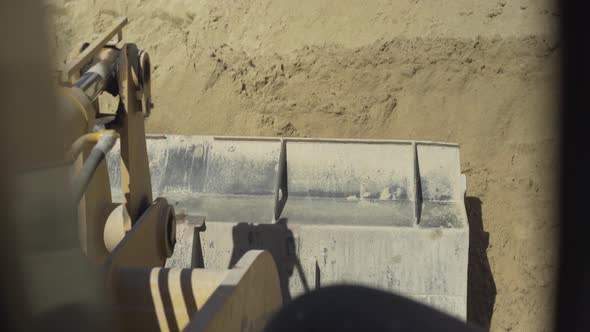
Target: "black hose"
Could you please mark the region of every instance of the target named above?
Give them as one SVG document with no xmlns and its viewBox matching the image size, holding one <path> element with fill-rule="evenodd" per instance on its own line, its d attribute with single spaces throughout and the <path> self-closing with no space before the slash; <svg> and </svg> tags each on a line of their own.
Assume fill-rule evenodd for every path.
<svg viewBox="0 0 590 332">
<path fill-rule="evenodd" d="M 96 170 L 107 154 L 112 148 L 118 139 L 118 135 L 114 132 L 113 133 L 105 134 L 101 137 L 91 151 L 80 172 L 74 182 L 72 190 L 74 202 L 77 204 L 84 194 Z"/>
</svg>

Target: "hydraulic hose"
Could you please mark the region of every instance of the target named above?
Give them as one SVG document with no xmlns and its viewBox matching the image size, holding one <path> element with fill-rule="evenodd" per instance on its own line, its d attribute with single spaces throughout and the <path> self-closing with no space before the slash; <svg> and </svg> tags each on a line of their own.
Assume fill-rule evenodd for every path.
<svg viewBox="0 0 590 332">
<path fill-rule="evenodd" d="M 95 172 L 99 165 L 104 159 L 106 155 L 112 148 L 115 144 L 119 136 L 115 131 L 110 130 L 104 132 L 100 137 L 87 158 L 80 172 L 74 181 L 72 190 L 74 202 L 78 203 L 84 194 Z"/>
</svg>

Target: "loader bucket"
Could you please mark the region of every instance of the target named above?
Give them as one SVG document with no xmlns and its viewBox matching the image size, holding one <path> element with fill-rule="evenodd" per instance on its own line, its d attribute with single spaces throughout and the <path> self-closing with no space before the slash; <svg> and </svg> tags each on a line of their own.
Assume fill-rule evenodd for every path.
<svg viewBox="0 0 590 332">
<path fill-rule="evenodd" d="M 359 284 L 399 293 L 440 309 L 462 319 L 466 319 L 468 244 L 468 223 L 464 204 L 465 178 L 460 172 L 459 147 L 453 144 L 410 141 L 191 136 L 147 136 L 147 145 L 154 196 L 165 196 L 175 207 L 178 218 L 176 247 L 173 255 L 165 265 L 177 267 L 200 267 L 226 269 L 236 263 L 245 252 L 251 249 L 266 249 L 273 255 L 278 269 L 285 301 L 314 288 L 337 283 Z M 114 201 L 121 201 L 119 149 L 115 148 L 107 157 Z M 195 222 L 201 216 L 206 218 L 206 228 L 195 229 Z"/>
</svg>

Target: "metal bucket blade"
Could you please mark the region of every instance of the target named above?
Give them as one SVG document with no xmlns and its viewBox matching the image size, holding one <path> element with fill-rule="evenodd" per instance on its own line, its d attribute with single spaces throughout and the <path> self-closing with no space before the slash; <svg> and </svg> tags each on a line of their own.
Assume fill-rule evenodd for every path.
<svg viewBox="0 0 590 332">
<path fill-rule="evenodd" d="M 453 144 L 407 141 L 188 136 L 166 136 L 148 137 L 147 143 L 154 196 L 163 196 L 175 204 L 177 214 L 188 216 L 205 216 L 207 228 L 199 237 L 205 268 L 229 268 L 249 249 L 267 249 L 276 260 L 285 300 L 315 287 L 337 283 L 355 283 L 401 293 L 465 319 L 466 315 L 468 245 L 468 225 L 464 203 L 465 181 L 460 171 L 459 147 Z M 190 268 L 194 232 L 190 223 L 179 220 L 177 249 L 166 265 Z M 119 151 L 115 149 L 107 156 L 114 200 L 121 201 Z"/>
</svg>

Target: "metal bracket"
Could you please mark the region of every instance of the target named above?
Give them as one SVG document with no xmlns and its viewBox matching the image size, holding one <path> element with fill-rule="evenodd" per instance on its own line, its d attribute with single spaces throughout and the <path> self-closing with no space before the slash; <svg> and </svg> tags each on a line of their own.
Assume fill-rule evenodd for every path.
<svg viewBox="0 0 590 332">
<path fill-rule="evenodd" d="M 94 58 L 94 57 L 104 46 L 108 44 L 116 34 L 118 43 L 122 40 L 122 28 L 128 23 L 128 19 L 125 16 L 116 20 L 114 24 L 102 35 L 95 41 L 88 46 L 62 69 L 59 76 L 60 83 L 69 83 L 80 77 L 80 69 Z"/>
</svg>

